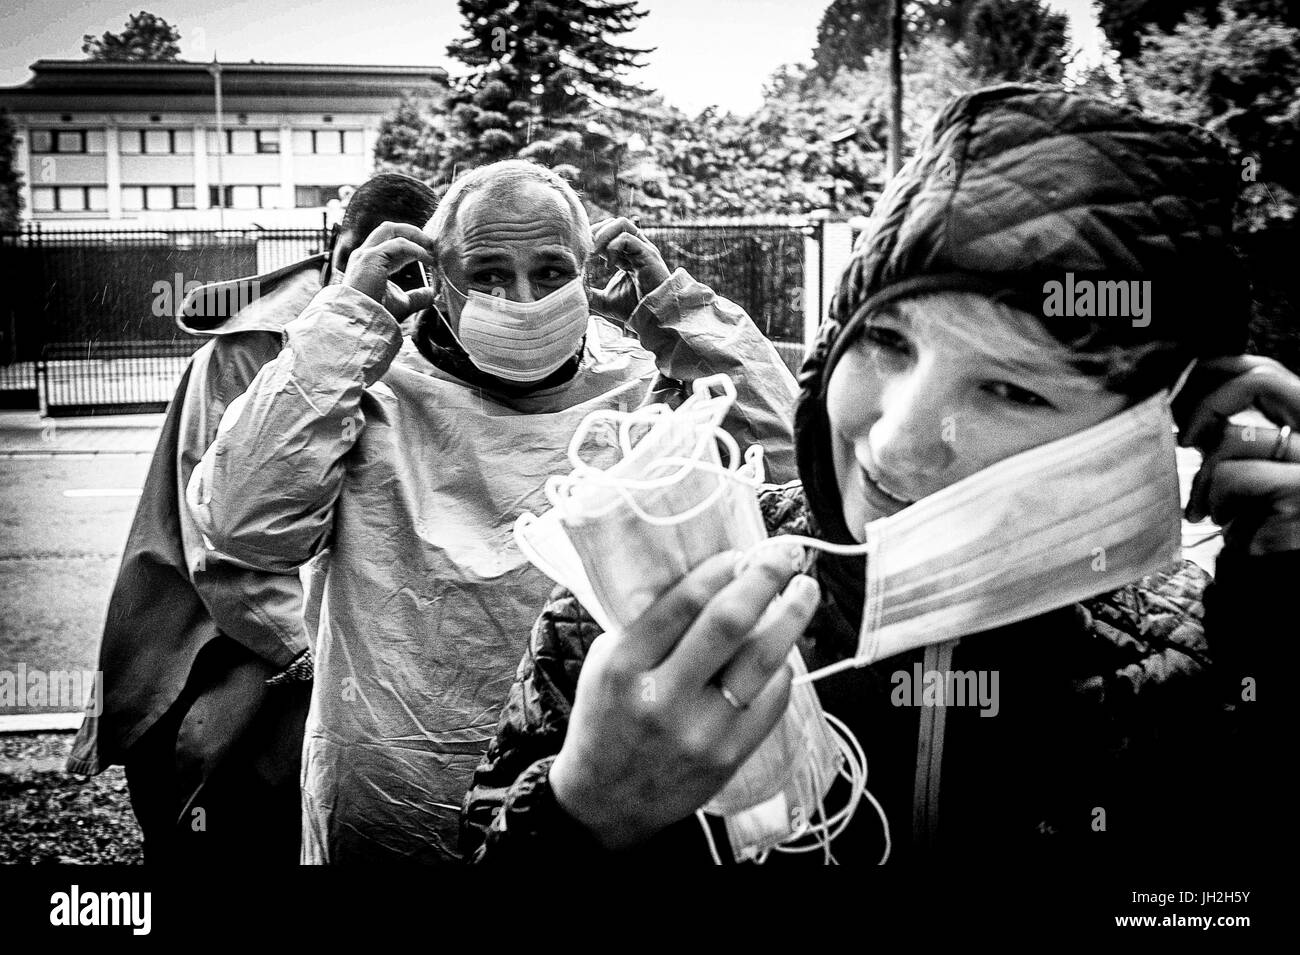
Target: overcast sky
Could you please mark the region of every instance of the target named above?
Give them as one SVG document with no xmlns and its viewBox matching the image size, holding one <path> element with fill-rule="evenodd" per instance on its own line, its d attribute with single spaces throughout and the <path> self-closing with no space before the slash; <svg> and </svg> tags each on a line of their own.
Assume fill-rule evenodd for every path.
<svg viewBox="0 0 1300 955">
<path fill-rule="evenodd" d="M 180 29 L 183 59 L 210 60 L 215 50 L 223 61 L 259 61 L 447 65 L 445 45 L 461 31 L 456 0 L 315 0 L 298 4 L 280 0 L 136 0 L 127 6 L 113 0 L 5 0 L 1 16 L 0 85 L 18 85 L 31 76 L 27 65 L 40 58 L 81 58 L 81 35 L 121 29 L 129 14 L 144 7 L 161 16 Z M 758 106 L 763 82 L 781 64 L 809 59 L 825 2 L 818 0 L 642 0 L 649 14 L 626 40 L 631 45 L 656 48 L 634 78 L 642 85 L 660 90 L 671 103 L 692 113 L 712 103 L 742 113 Z M 1068 13 L 1086 55 L 1097 49 L 1089 0 L 1050 0 L 1051 5 Z"/>
</svg>

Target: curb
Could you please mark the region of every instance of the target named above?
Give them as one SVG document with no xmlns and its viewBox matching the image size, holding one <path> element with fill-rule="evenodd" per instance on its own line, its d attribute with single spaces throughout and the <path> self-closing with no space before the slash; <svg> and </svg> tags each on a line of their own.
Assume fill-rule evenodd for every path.
<svg viewBox="0 0 1300 955">
<path fill-rule="evenodd" d="M 76 449 L 48 449 L 8 449 L 0 450 L 0 457 L 9 458 L 79 457 L 86 458 L 97 457 L 103 455 L 151 455 L 154 451 L 141 449 L 120 449 L 116 450 L 104 449 L 98 450 Z"/>
<path fill-rule="evenodd" d="M 84 712 L 66 712 L 64 713 L 41 713 L 0 716 L 0 734 L 54 732 L 74 732 L 80 729 L 84 718 Z"/>
</svg>

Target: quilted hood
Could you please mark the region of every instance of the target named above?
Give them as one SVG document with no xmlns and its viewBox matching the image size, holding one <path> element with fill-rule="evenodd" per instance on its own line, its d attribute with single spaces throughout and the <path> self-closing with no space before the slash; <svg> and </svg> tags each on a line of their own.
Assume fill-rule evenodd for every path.
<svg viewBox="0 0 1300 955">
<path fill-rule="evenodd" d="M 824 390 L 841 352 L 857 338 L 866 315 L 887 301 L 926 291 L 953 290 L 982 292 L 1035 315 L 1060 341 L 1093 349 L 1134 348 L 1159 343 L 1158 361 L 1146 365 L 1145 380 L 1128 383 L 1136 391 L 1154 392 L 1192 357 L 1210 357 L 1243 351 L 1249 319 L 1249 293 L 1231 241 L 1232 214 L 1240 182 L 1240 167 L 1223 142 L 1198 126 L 1150 117 L 1118 104 L 1040 87 L 1004 84 L 960 96 L 940 112 L 913 158 L 890 180 L 842 277 L 816 341 L 802 367 L 795 428 L 799 466 L 816 532 L 831 540 L 849 542 L 831 459 Z M 1066 282 L 1068 272 L 1074 281 L 1150 280 L 1150 314 L 1147 326 L 1116 318 L 1045 317 L 1045 282 Z M 861 603 L 861 560 L 836 559 L 830 595 L 852 622 Z"/>
</svg>

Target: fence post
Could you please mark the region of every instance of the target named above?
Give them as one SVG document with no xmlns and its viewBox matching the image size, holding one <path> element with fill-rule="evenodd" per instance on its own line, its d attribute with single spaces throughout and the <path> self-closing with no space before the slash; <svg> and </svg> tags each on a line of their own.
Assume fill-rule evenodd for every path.
<svg viewBox="0 0 1300 955">
<path fill-rule="evenodd" d="M 810 348 L 815 339 L 821 319 L 822 301 L 822 249 L 824 220 L 817 220 L 804 227 L 804 280 L 803 284 L 804 328 L 803 340 L 805 348 Z"/>
</svg>

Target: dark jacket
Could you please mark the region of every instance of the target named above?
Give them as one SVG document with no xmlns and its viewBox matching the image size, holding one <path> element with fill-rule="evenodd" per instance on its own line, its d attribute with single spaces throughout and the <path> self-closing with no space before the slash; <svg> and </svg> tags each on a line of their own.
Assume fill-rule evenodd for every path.
<svg viewBox="0 0 1300 955">
<path fill-rule="evenodd" d="M 149 469 L 109 603 L 99 656 L 101 683 L 72 749 L 68 770 L 92 775 L 123 761 L 132 747 L 181 697 L 203 647 L 220 638 L 232 640 L 249 650 L 248 662 L 220 686 L 211 689 L 193 709 L 181 734 L 191 750 L 184 755 L 204 777 L 222 758 L 257 711 L 268 689 L 263 683 L 308 649 L 302 618 L 302 588 L 298 575 L 269 574 L 208 557 L 182 501 L 189 475 L 213 439 L 225 409 L 281 349 L 283 325 L 295 318 L 318 287 L 322 257 L 317 256 L 252 280 L 204 286 L 188 296 L 177 317 L 178 326 L 189 333 L 211 337 L 188 365 L 169 407 Z M 215 293 L 245 284 L 256 294 L 233 295 Z M 248 302 L 234 315 L 225 307 L 230 301 Z"/>
<path fill-rule="evenodd" d="M 902 674 L 913 675 L 924 651 L 902 655 L 816 683 L 824 708 L 848 722 L 867 752 L 870 789 L 885 808 L 894 841 L 892 860 L 915 859 L 918 854 L 1002 859 L 1020 857 L 1083 861 L 1148 854 L 1157 859 L 1184 852 L 1219 855 L 1245 850 L 1241 801 L 1249 795 L 1255 769 L 1244 765 L 1242 704 L 1215 682 L 1203 620 L 1208 574 L 1189 561 L 1117 591 L 1004 629 L 961 639 L 953 654 L 952 669 L 998 671 L 998 718 L 983 718 L 978 707 L 948 707 L 936 758 L 924 761 L 918 751 L 934 748 L 933 707 L 894 704 Z M 581 666 L 600 628 L 569 593 L 557 589 L 537 621 L 493 741 L 465 799 L 462 848 L 484 862 L 518 863 L 587 857 L 640 862 L 711 861 L 698 822 L 690 817 L 624 854 L 606 853 L 554 803 L 546 773 L 561 748 Z M 824 609 L 800 644 L 810 668 L 843 656 L 858 634 Z M 770 533 L 806 533 L 808 516 L 799 484 L 765 491 L 760 499 Z M 850 829 L 832 845 L 839 862 L 875 863 L 882 849 L 877 816 L 863 803 Z M 820 856 L 774 856 L 772 862 L 820 861 Z"/>
</svg>

